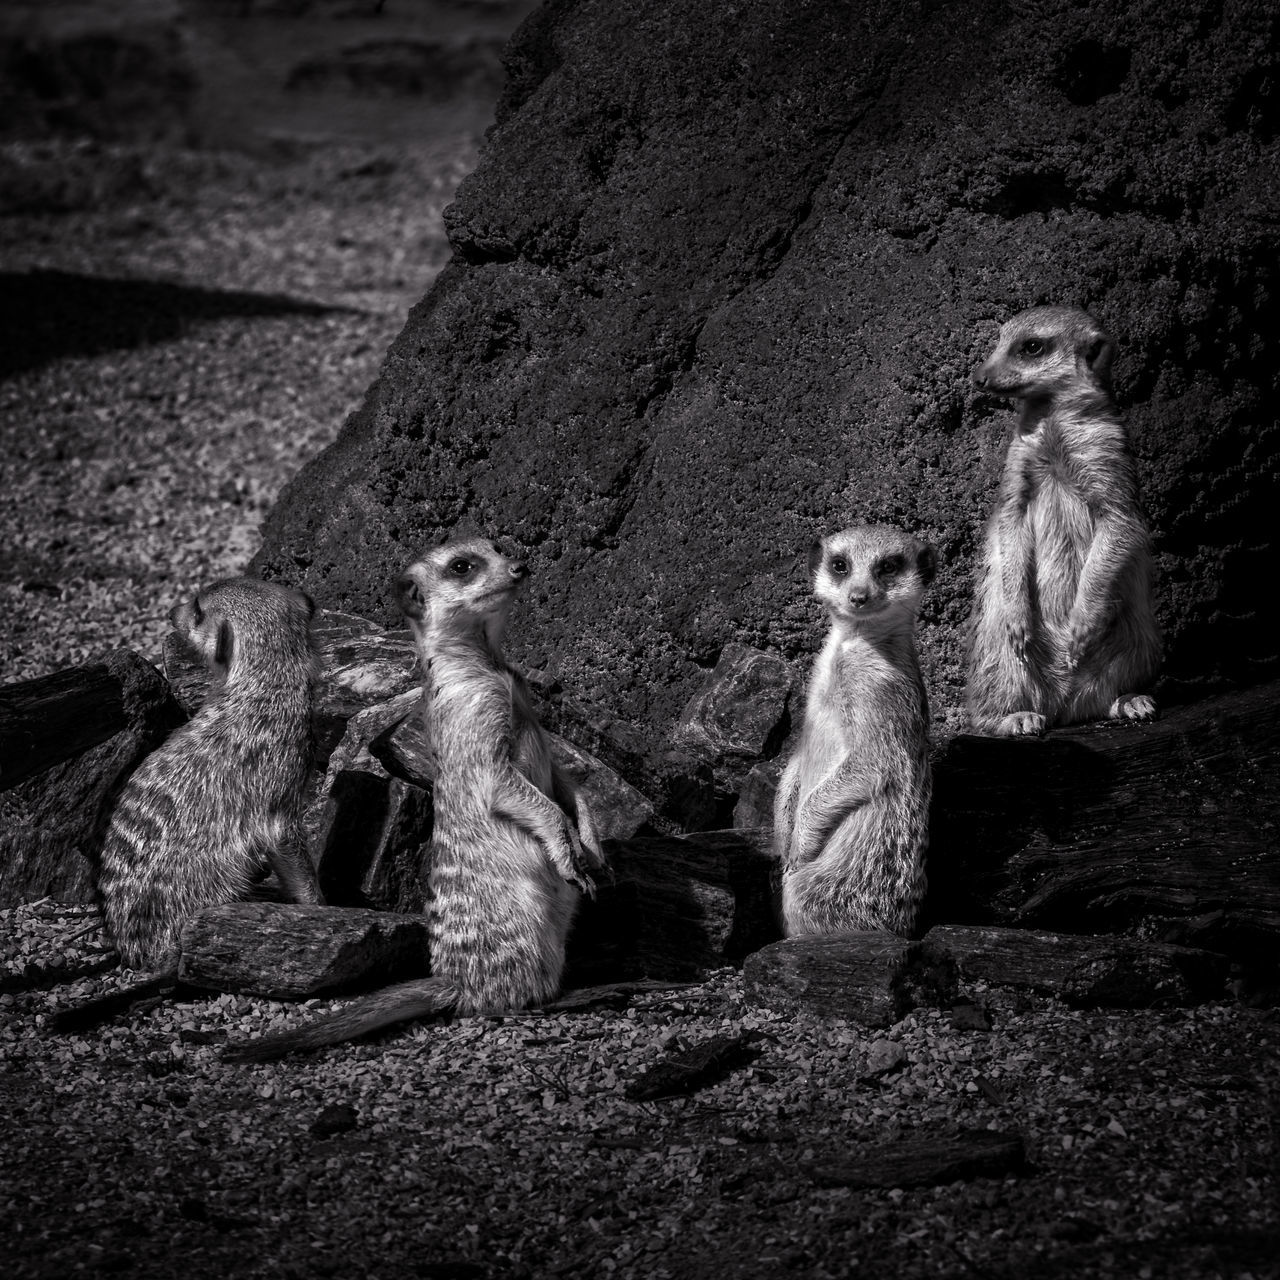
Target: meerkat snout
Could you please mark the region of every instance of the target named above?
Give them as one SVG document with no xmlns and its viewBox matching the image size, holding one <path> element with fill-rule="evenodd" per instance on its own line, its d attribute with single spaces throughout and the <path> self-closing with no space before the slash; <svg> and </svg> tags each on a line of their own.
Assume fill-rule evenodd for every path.
<svg viewBox="0 0 1280 1280">
<path fill-rule="evenodd" d="M 396 581 L 396 597 L 398 606 L 406 617 L 420 619 L 424 616 L 425 602 L 420 586 L 410 574 L 404 572 Z"/>
<path fill-rule="evenodd" d="M 516 582 L 520 582 L 529 576 L 530 571 L 526 563 L 522 562 L 515 562 L 508 565 L 508 573 Z"/>
</svg>

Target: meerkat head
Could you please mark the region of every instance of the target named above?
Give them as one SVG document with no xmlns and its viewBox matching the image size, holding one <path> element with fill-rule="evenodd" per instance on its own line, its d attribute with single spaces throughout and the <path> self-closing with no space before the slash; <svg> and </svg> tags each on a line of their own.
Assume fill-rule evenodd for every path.
<svg viewBox="0 0 1280 1280">
<path fill-rule="evenodd" d="M 506 553 L 498 544 L 477 537 L 448 542 L 424 555 L 404 572 L 398 582 L 398 602 L 416 635 L 453 630 L 481 629 L 491 645 L 497 647 L 512 603 L 529 573 L 527 565 Z"/>
<path fill-rule="evenodd" d="M 863 629 L 893 630 L 913 623 L 922 594 L 936 573 L 935 551 L 920 539 L 888 525 L 856 526 L 825 537 L 813 545 L 809 561 L 816 596 L 828 609 L 834 621 Z"/>
<path fill-rule="evenodd" d="M 1019 313 L 1002 326 L 993 353 L 972 375 L 976 386 L 989 393 L 1024 400 L 1047 400 L 1068 392 L 1091 388 L 1110 393 L 1114 343 L 1092 317 L 1080 309 L 1042 305 Z"/>
<path fill-rule="evenodd" d="M 220 581 L 201 590 L 190 600 L 173 607 L 168 619 L 178 634 L 217 676 L 233 678 L 243 662 L 253 662 L 264 656 L 303 653 L 310 659 L 311 636 L 310 625 L 315 612 L 314 602 L 304 592 L 275 583 L 244 577 Z"/>
</svg>

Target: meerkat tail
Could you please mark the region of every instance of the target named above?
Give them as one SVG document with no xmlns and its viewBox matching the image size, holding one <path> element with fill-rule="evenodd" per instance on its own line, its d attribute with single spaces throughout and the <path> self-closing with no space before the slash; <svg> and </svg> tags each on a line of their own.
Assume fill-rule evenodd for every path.
<svg viewBox="0 0 1280 1280">
<path fill-rule="evenodd" d="M 51 1021 L 50 1030 L 55 1033 L 76 1033 L 88 1030 L 127 1010 L 144 999 L 170 994 L 177 987 L 177 970 L 172 969 L 120 991 L 111 993 L 59 1010 Z"/>
<path fill-rule="evenodd" d="M 457 1004 L 458 994 L 453 984 L 444 978 L 426 978 L 394 985 L 355 1000 L 340 1011 L 305 1026 L 251 1040 L 227 1044 L 221 1056 L 226 1062 L 271 1062 L 293 1052 L 305 1052 L 354 1039 L 398 1023 L 447 1012 Z"/>
</svg>

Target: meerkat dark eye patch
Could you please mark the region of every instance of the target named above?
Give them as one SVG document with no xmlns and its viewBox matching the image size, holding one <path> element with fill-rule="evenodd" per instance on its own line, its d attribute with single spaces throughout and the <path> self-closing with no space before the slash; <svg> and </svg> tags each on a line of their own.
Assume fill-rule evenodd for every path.
<svg viewBox="0 0 1280 1280">
<path fill-rule="evenodd" d="M 198 596 L 191 603 L 192 616 L 194 625 L 200 625 L 203 620 L 204 614 Z"/>
<path fill-rule="evenodd" d="M 883 558 L 876 566 L 876 575 L 889 577 L 895 576 L 903 570 L 904 560 L 899 554 Z"/>
<path fill-rule="evenodd" d="M 455 577 L 465 577 L 472 569 L 472 562 L 463 558 L 457 558 L 450 562 L 448 568 L 448 572 Z"/>
<path fill-rule="evenodd" d="M 849 563 L 847 559 L 839 556 L 831 557 L 828 565 L 829 569 L 833 576 L 840 577 L 846 576 L 849 572 Z"/>
<path fill-rule="evenodd" d="M 234 633 L 230 622 L 223 620 L 218 624 L 214 657 L 214 662 L 224 667 L 229 667 L 232 661 L 234 645 Z"/>
<path fill-rule="evenodd" d="M 1040 338 L 1028 338 L 1023 341 L 1018 349 L 1018 354 L 1029 357 L 1038 357 L 1046 352 L 1050 344 Z"/>
</svg>

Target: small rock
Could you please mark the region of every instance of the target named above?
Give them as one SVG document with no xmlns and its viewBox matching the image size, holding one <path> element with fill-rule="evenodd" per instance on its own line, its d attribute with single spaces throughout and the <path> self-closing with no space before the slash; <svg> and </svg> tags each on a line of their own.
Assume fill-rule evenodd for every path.
<svg viewBox="0 0 1280 1280">
<path fill-rule="evenodd" d="M 675 743 L 715 763 L 729 758 L 752 759 L 763 755 L 784 714 L 792 680 L 790 668 L 781 657 L 732 642 L 723 648 L 717 665 L 685 707 L 671 737 Z"/>
<path fill-rule="evenodd" d="M 873 1042 L 868 1051 L 864 1077 L 877 1077 L 885 1075 L 903 1066 L 907 1059 L 906 1051 L 900 1043 L 881 1038 Z"/>
<path fill-rule="evenodd" d="M 351 1131 L 358 1127 L 359 1117 L 354 1107 L 344 1103 L 335 1103 L 327 1106 L 320 1112 L 310 1127 L 311 1135 L 320 1138 L 325 1138 Z"/>
<path fill-rule="evenodd" d="M 988 1014 L 984 1009 L 971 1003 L 965 1003 L 953 1007 L 951 1011 L 950 1020 L 952 1028 L 956 1030 L 967 1030 L 990 1031 L 992 1025 Z"/>
</svg>

